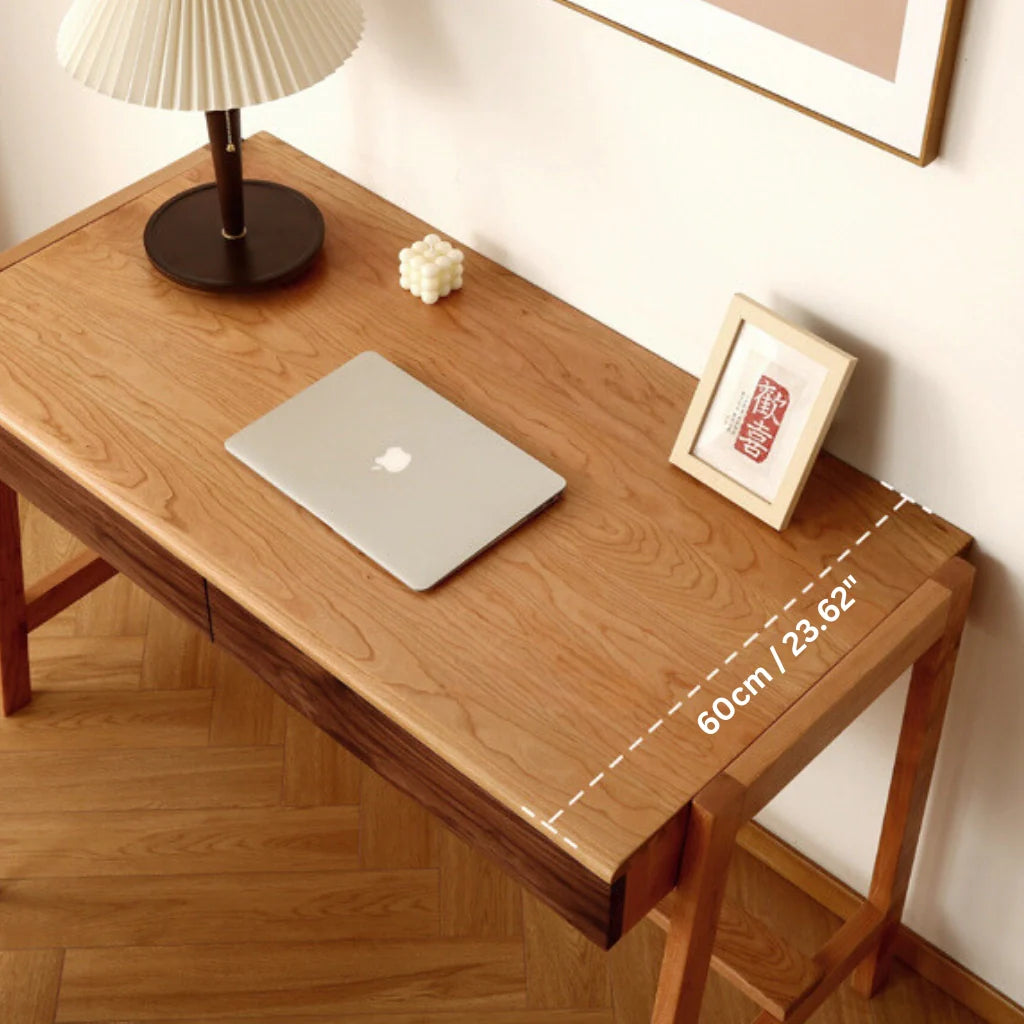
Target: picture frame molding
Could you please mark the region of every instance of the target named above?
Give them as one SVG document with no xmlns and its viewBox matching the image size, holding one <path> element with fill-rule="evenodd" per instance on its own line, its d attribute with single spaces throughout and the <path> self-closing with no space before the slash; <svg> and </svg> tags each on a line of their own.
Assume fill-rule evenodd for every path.
<svg viewBox="0 0 1024 1024">
<path fill-rule="evenodd" d="M 591 9 L 574 0 L 555 0 L 561 5 L 682 59 L 692 64 L 867 143 L 922 167 L 932 162 L 940 152 L 967 0 L 947 0 L 939 47 L 919 152 L 910 152 L 745 78 L 668 43 Z"/>
</svg>

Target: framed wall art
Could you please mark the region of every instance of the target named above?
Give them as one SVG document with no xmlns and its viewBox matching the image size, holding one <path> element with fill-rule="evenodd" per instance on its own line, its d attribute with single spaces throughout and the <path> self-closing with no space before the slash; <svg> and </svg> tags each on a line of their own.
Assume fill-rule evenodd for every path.
<svg viewBox="0 0 1024 1024">
<path fill-rule="evenodd" d="M 778 530 L 786 528 L 857 360 L 813 334 L 794 325 L 745 296 L 737 295 L 733 300 L 670 457 L 671 462 Z"/>
<path fill-rule="evenodd" d="M 560 0 L 563 4 L 593 16 L 704 67 L 924 166 L 938 153 L 965 0 L 756 0 Z"/>
</svg>

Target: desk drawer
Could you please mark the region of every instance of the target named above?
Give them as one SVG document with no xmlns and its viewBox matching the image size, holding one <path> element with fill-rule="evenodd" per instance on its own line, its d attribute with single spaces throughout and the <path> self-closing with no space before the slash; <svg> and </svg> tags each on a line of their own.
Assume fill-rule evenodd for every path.
<svg viewBox="0 0 1024 1024">
<path fill-rule="evenodd" d="M 4 429 L 0 427 L 0 478 L 155 598 L 206 632 L 211 631 L 204 578 L 165 551 L 157 542 Z"/>
<path fill-rule="evenodd" d="M 433 751 L 212 584 L 208 587 L 214 641 L 235 655 L 302 714 L 509 872 L 602 948 L 609 948 L 622 933 L 625 878 L 609 883 L 597 877 L 520 816 L 515 814 Z"/>
</svg>

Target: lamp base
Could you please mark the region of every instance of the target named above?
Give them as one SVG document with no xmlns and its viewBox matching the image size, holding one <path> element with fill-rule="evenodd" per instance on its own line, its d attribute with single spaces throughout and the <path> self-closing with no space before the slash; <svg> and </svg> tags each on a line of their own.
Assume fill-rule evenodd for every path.
<svg viewBox="0 0 1024 1024">
<path fill-rule="evenodd" d="M 144 232 L 145 249 L 151 261 L 164 275 L 185 286 L 211 291 L 247 291 L 283 285 L 297 279 L 311 266 L 321 249 L 325 232 L 323 217 L 316 205 L 302 193 L 274 182 L 247 179 L 243 184 L 246 233 L 241 239 L 227 239 L 222 233 L 217 187 L 213 183 L 190 189 L 165 202 L 151 217 Z"/>
</svg>

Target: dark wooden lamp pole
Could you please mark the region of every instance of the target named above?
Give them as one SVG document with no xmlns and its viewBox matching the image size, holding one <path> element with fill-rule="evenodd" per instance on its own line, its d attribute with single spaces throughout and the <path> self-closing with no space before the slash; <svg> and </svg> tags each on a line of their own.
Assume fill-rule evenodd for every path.
<svg viewBox="0 0 1024 1024">
<path fill-rule="evenodd" d="M 310 199 L 299 192 L 276 182 L 243 179 L 240 111 L 236 108 L 205 112 L 216 182 L 189 189 L 164 203 L 149 220 L 143 237 L 147 254 L 160 271 L 180 284 L 211 291 L 245 291 L 287 284 L 302 275 L 311 266 L 322 248 L 325 230 L 322 214 Z"/>
<path fill-rule="evenodd" d="M 242 164 L 240 110 L 236 108 L 231 110 L 206 112 L 206 120 L 216 179 L 222 222 L 222 235 L 229 240 L 242 239 L 246 235 Z"/>
</svg>

